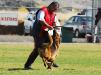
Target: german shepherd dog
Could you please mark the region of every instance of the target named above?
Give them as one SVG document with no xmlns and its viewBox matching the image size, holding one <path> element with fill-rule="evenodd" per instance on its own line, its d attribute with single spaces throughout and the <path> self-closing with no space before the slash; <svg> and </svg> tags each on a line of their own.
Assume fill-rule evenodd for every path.
<svg viewBox="0 0 101 75">
<path fill-rule="evenodd" d="M 49 40 L 49 42 L 47 44 L 45 43 L 44 42 L 42 48 L 39 49 L 39 54 L 43 61 L 45 67 L 47 67 L 47 69 L 51 69 L 54 61 L 57 55 L 59 50 L 58 50 L 60 43 L 60 36 L 56 31 L 54 28 L 53 32 L 53 36 L 52 36 L 48 34 Z M 42 34 L 42 33 L 41 32 L 41 34 Z"/>
</svg>

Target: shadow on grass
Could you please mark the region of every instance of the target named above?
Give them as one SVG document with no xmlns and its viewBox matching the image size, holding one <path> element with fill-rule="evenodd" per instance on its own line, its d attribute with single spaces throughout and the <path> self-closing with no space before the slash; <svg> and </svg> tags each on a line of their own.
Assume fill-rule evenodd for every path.
<svg viewBox="0 0 101 75">
<path fill-rule="evenodd" d="M 0 75 L 3 75 L 3 73 L 0 73 Z"/>
<path fill-rule="evenodd" d="M 1 71 L 3 68 L 0 68 Z"/>
<path fill-rule="evenodd" d="M 71 69 L 65 68 L 62 70 L 77 70 L 75 69 Z"/>
<path fill-rule="evenodd" d="M 8 71 L 12 71 L 23 70 L 28 70 L 28 69 L 20 68 L 9 68 Z M 39 69 L 29 69 L 30 70 L 41 70 Z"/>
</svg>

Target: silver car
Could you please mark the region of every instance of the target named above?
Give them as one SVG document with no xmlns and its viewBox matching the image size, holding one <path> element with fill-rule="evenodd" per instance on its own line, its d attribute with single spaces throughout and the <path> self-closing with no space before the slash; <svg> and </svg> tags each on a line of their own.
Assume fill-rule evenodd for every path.
<svg viewBox="0 0 101 75">
<path fill-rule="evenodd" d="M 65 22 L 63 26 L 63 27 L 72 28 L 73 28 L 73 32 L 75 37 L 78 37 L 83 34 L 83 36 L 88 33 L 92 34 L 91 33 L 92 29 L 92 17 L 83 15 L 75 15 L 77 16 L 73 16 L 66 21 Z"/>
<path fill-rule="evenodd" d="M 30 34 L 31 36 L 31 33 L 33 26 L 34 21 L 35 23 L 35 18 L 34 13 L 29 13 L 26 17 L 24 21 L 24 35 L 26 35 Z"/>
</svg>

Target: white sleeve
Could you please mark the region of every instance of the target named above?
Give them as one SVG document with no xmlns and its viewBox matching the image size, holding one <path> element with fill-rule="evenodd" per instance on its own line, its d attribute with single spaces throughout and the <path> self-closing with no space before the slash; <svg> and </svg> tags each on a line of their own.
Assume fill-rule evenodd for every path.
<svg viewBox="0 0 101 75">
<path fill-rule="evenodd" d="M 45 15 L 44 11 L 40 10 L 37 15 L 37 20 L 45 21 L 44 20 Z"/>
<path fill-rule="evenodd" d="M 60 23 L 57 17 L 58 16 L 55 16 L 55 20 L 56 26 L 60 26 Z"/>
<path fill-rule="evenodd" d="M 55 20 L 56 26 L 61 26 L 59 21 L 57 17 L 55 15 Z M 59 35 L 61 35 L 61 27 L 57 27 L 59 28 L 56 30 Z"/>
</svg>

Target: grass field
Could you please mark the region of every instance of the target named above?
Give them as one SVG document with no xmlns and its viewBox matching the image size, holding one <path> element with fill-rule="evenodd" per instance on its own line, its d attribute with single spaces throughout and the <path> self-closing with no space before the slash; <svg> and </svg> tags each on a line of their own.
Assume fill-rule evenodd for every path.
<svg viewBox="0 0 101 75">
<path fill-rule="evenodd" d="M 79 44 L 81 43 L 65 44 L 61 44 L 60 51 L 60 52 L 56 60 L 56 61 L 59 65 L 59 68 L 54 68 L 51 70 L 46 70 L 48 69 L 44 68 L 43 63 L 40 57 L 37 58 L 35 62 L 32 66 L 33 70 L 23 70 L 23 66 L 25 62 L 26 61 L 28 56 L 32 50 L 33 49 L 33 45 L 32 43 L 30 44 L 0 44 L 0 75 L 101 75 L 101 44 L 91 44 L 83 43 Z"/>
</svg>

